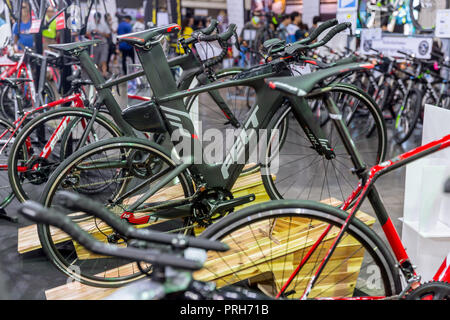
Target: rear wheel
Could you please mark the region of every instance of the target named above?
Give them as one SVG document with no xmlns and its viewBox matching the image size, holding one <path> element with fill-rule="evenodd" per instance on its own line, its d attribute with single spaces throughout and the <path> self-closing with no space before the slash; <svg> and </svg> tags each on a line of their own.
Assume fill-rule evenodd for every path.
<svg viewBox="0 0 450 320">
<path fill-rule="evenodd" d="M 86 138 L 84 145 L 108 138 L 121 136 L 120 130 L 106 117 L 98 114 L 94 120 L 92 111 L 80 108 L 64 108 L 49 111 L 35 118 L 22 129 L 18 135 L 12 148 L 8 163 L 9 168 L 8 173 L 11 186 L 19 201 L 32 200 L 38 200 L 41 190 L 35 186 L 44 185 L 51 174 L 56 168 L 69 154 L 82 146 L 80 141 L 90 121 L 94 121 L 90 131 Z M 20 152 L 26 148 L 27 152 Z M 20 168 L 27 168 L 21 171 Z"/>
<path fill-rule="evenodd" d="M 150 188 L 166 178 L 175 168 L 176 164 L 171 158 L 170 153 L 150 141 L 127 137 L 120 137 L 91 144 L 77 151 L 67 158 L 55 171 L 50 178 L 42 194 L 41 201 L 43 205 L 61 210 L 70 216 L 75 223 L 101 241 L 116 246 L 127 246 L 127 238 L 112 230 L 100 220 L 88 215 L 68 211 L 54 202 L 54 197 L 57 192 L 63 190 L 82 194 L 93 188 L 100 191 L 90 194 L 90 198 L 104 204 L 110 211 L 119 216 L 128 215 L 122 218 L 127 222 L 132 212 L 136 220 L 130 221 L 130 225 L 167 232 L 189 233 L 191 229 L 189 215 L 180 214 L 174 207 L 166 209 L 166 216 L 155 216 L 156 210 L 160 213 L 165 210 L 154 209 L 154 207 L 189 197 L 193 194 L 193 185 L 186 173 L 181 173 L 153 195 L 145 200 L 144 208 L 131 212 L 130 206 Z M 38 225 L 39 240 L 45 252 L 54 265 L 65 274 L 88 285 L 103 287 L 118 287 L 143 277 L 136 263 L 129 260 L 93 254 L 67 236 L 63 236 L 58 229 L 45 225 Z M 152 270 L 149 265 L 143 264 L 143 270 L 148 271 Z"/>
<path fill-rule="evenodd" d="M 204 268 L 193 275 L 196 280 L 213 281 L 220 287 L 236 284 L 249 286 L 275 298 L 291 276 L 292 280 L 284 289 L 282 297 L 292 299 L 300 298 L 331 245 L 347 216 L 347 212 L 311 201 L 303 201 L 281 200 L 252 206 L 228 216 L 206 229 L 199 237 L 225 242 L 231 249 L 226 252 L 209 252 Z M 360 213 L 352 221 L 334 253 L 307 297 L 311 299 L 342 297 L 389 296 L 400 292 L 401 286 L 400 280 L 393 258 L 382 241 L 368 226 L 375 222 L 373 217 Z M 303 260 L 306 259 L 296 275 L 295 271 Z M 316 243 L 316 249 L 310 252 Z M 309 252 L 311 257 L 306 258 Z M 320 241 L 321 236 L 325 237 Z"/>
</svg>

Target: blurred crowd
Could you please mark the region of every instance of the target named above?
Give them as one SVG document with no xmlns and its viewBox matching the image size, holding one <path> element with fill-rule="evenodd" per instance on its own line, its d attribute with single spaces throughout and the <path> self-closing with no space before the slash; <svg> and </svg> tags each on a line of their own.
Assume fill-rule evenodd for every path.
<svg viewBox="0 0 450 320">
<path fill-rule="evenodd" d="M 102 40 L 100 44 L 93 47 L 93 55 L 95 62 L 105 77 L 112 73 L 110 69 L 111 65 L 119 66 L 121 73 L 126 74 L 130 65 L 132 65 L 137 61 L 132 47 L 126 43 L 117 43 L 117 36 L 133 32 L 141 31 L 145 29 L 144 17 L 138 9 L 133 16 L 118 11 L 115 16 L 117 20 L 108 13 L 92 12 L 92 16 L 88 21 L 85 36 L 90 39 Z M 314 17 L 311 27 L 304 23 L 300 12 L 293 12 L 289 14 L 279 14 L 273 11 L 261 10 L 252 10 L 252 15 L 241 31 L 239 39 L 243 53 L 240 60 L 245 58 L 245 51 L 259 51 L 263 42 L 268 39 L 277 37 L 290 43 L 306 37 L 320 22 L 320 17 Z M 20 26 L 13 21 L 12 30 L 14 37 L 14 46 L 17 51 L 21 51 L 25 47 L 34 48 L 34 36 L 30 31 L 32 24 L 30 5 L 27 1 L 23 1 L 21 11 L 21 21 Z M 211 17 L 202 17 L 186 16 L 182 19 L 180 36 L 187 38 L 196 30 L 210 25 Z M 43 48 L 47 50 L 49 44 L 57 43 L 60 39 L 55 18 L 42 33 Z M 219 27 L 220 32 L 225 31 L 228 26 L 228 21 L 226 11 L 222 9 L 215 18 L 220 22 Z M 49 21 L 56 15 L 55 8 L 49 7 L 44 20 Z M 183 48 L 175 46 L 175 53 L 183 54 Z M 82 40 L 74 33 L 71 41 L 77 41 Z"/>
</svg>

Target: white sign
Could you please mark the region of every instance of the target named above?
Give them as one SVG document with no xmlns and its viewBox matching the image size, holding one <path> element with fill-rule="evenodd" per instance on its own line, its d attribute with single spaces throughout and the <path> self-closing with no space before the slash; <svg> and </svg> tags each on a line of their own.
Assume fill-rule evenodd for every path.
<svg viewBox="0 0 450 320">
<path fill-rule="evenodd" d="M 157 26 L 164 26 L 169 24 L 169 14 L 166 12 L 157 12 L 157 18 L 156 16 L 157 22 Z"/>
<path fill-rule="evenodd" d="M 244 0 L 227 0 L 227 10 L 228 22 L 229 24 L 234 23 L 237 27 L 237 34 L 239 35 L 244 27 L 245 23 L 244 16 Z M 237 56 L 238 52 L 237 49 L 233 45 L 233 54 Z"/>
<path fill-rule="evenodd" d="M 374 54 L 374 51 L 369 49 L 372 48 L 382 52 L 384 55 L 398 57 L 403 57 L 405 56 L 397 52 L 399 51 L 403 51 L 409 54 L 413 54 L 418 58 L 427 59 L 431 59 L 432 38 L 413 37 L 406 37 L 384 36 L 379 40 L 366 39 L 363 32 L 361 35 L 361 43 L 360 50 L 361 54 L 366 55 Z"/>
<path fill-rule="evenodd" d="M 367 40 L 381 40 L 382 38 L 382 32 L 381 28 L 371 28 L 369 29 L 361 29 L 361 37 L 363 37 Z M 363 35 L 364 33 L 364 37 Z"/>
<path fill-rule="evenodd" d="M 243 39 L 247 41 L 252 41 L 256 39 L 256 30 L 254 29 L 245 29 L 243 33 Z"/>
<path fill-rule="evenodd" d="M 346 10 L 350 11 L 357 10 L 357 0 L 339 0 L 338 3 L 338 11 L 342 10 Z"/>
<path fill-rule="evenodd" d="M 339 23 L 350 22 L 352 25 L 352 34 L 355 34 L 356 30 L 357 22 L 357 12 L 355 9 L 349 10 L 343 10 L 339 9 L 336 15 L 336 19 L 337 19 Z M 343 33 L 350 34 L 349 29 L 346 29 Z"/>
<path fill-rule="evenodd" d="M 435 35 L 436 37 L 445 38 L 450 38 L 450 9 L 445 9 L 447 10 L 437 10 L 436 23 Z"/>
<path fill-rule="evenodd" d="M 202 41 L 195 44 L 195 47 L 200 58 L 203 61 L 219 56 L 223 50 L 218 41 L 206 42 Z"/>
</svg>

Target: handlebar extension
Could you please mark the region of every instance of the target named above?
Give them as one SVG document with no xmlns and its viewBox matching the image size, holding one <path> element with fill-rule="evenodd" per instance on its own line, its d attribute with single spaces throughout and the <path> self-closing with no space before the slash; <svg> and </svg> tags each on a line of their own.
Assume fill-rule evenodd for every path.
<svg viewBox="0 0 450 320">
<path fill-rule="evenodd" d="M 201 268 L 202 264 L 196 261 L 183 258 L 174 255 L 162 253 L 159 250 L 149 249 L 144 250 L 131 247 L 121 247 L 115 246 L 101 242 L 96 239 L 73 222 L 70 217 L 51 208 L 45 208 L 39 203 L 31 201 L 26 201 L 19 209 L 19 213 L 31 220 L 38 223 L 48 224 L 59 228 L 71 236 L 88 250 L 98 254 L 123 258 L 135 261 L 143 261 L 154 265 L 167 266 L 188 270 L 197 270 Z"/>
<path fill-rule="evenodd" d="M 62 191 L 57 193 L 55 200 L 57 203 L 71 210 L 82 211 L 99 218 L 123 235 L 129 238 L 170 245 L 175 245 L 182 248 L 193 247 L 206 250 L 222 251 L 226 251 L 230 248 L 225 244 L 218 241 L 214 241 L 179 235 L 173 235 L 165 233 L 153 231 L 146 229 L 137 229 L 133 227 L 120 218 L 113 214 L 106 208 L 102 205 L 88 198 L 75 193 L 71 193 L 66 191 Z"/>
</svg>

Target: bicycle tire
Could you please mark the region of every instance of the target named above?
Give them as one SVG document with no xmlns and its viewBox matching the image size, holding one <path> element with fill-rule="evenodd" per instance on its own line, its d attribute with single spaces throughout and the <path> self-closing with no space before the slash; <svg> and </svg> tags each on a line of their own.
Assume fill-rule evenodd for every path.
<svg viewBox="0 0 450 320">
<path fill-rule="evenodd" d="M 434 25 L 430 27 L 425 27 L 419 22 L 420 18 L 421 17 L 416 17 L 414 13 L 415 9 L 414 8 L 414 0 L 410 0 L 408 8 L 409 8 L 411 20 L 413 25 L 418 31 L 426 33 L 435 31 L 435 25 Z M 436 8 L 436 10 L 441 9 L 449 9 L 450 7 L 450 0 L 442 0 L 442 4 L 446 7 L 444 8 Z M 436 19 L 436 12 L 435 10 L 432 14 L 432 19 L 435 23 Z"/>
<path fill-rule="evenodd" d="M 313 149 L 302 128 L 294 118 L 289 105 L 279 109 L 267 127 L 269 131 L 279 127 L 279 122 L 289 118 L 291 122 L 288 127 L 284 144 L 285 148 L 280 143 L 277 166 L 273 169 L 270 161 L 273 156 L 269 154 L 271 145 L 277 146 L 277 141 L 270 140 L 265 155 L 259 155 L 265 161 L 261 168 L 262 180 L 266 191 L 271 199 L 298 199 L 322 201 L 327 200 L 332 203 L 332 198 L 343 201 L 352 192 L 354 187 L 358 182 L 358 178 L 351 174 L 353 166 L 350 156 L 345 149 L 339 135 L 334 139 L 332 135 L 335 127 L 331 120 L 321 127 L 329 137 L 330 146 L 335 150 L 336 158 L 331 160 L 322 159 Z M 369 95 L 361 89 L 349 84 L 338 84 L 333 89 L 337 95 L 342 93 L 359 101 L 356 107 L 365 112 L 357 117 L 356 108 L 353 116 L 344 114 L 354 145 L 365 149 L 359 149 L 367 166 L 374 165 L 383 161 L 387 151 L 387 131 L 384 119 L 380 109 Z M 370 125 L 374 125 L 376 129 L 372 136 L 366 137 Z M 317 159 L 316 163 L 309 161 Z"/>
<path fill-rule="evenodd" d="M 46 225 L 38 225 L 38 234 L 44 251 L 51 262 L 55 265 L 58 270 L 80 282 L 88 285 L 100 287 L 116 287 L 121 286 L 146 276 L 133 267 L 133 274 L 126 274 L 121 276 L 119 271 L 113 275 L 107 275 L 105 271 L 110 270 L 107 266 L 124 262 L 122 261 L 116 262 L 113 260 L 93 257 L 95 262 L 78 259 L 77 253 L 70 242 L 60 243 L 52 238 L 50 226 Z M 80 149 L 75 152 L 62 162 L 60 166 L 53 172 L 42 193 L 40 201 L 46 207 L 54 206 L 52 201 L 55 194 L 66 178 L 77 165 L 87 159 L 87 161 L 98 152 L 103 154 L 109 150 L 128 148 L 135 150 L 140 150 L 157 155 L 163 159 L 171 168 L 177 166 L 171 157 L 171 153 L 159 145 L 147 140 L 143 139 L 128 137 L 119 137 L 90 144 Z M 191 196 L 194 192 L 193 182 L 186 171 L 177 176 L 180 183 L 184 197 Z M 123 194 L 125 190 L 121 184 L 118 191 L 112 195 L 109 193 L 108 197 L 117 199 L 119 195 Z M 97 238 L 102 241 L 109 241 L 102 234 L 101 230 Z M 115 207 L 123 212 L 125 204 L 119 205 Z M 79 267 L 78 272 L 73 271 L 74 265 Z M 95 224 L 92 228 L 97 228 L 98 218 Z M 100 201 L 108 205 L 108 201 Z M 98 269 L 104 272 L 104 277 Z M 71 258 L 77 259 L 71 262 Z M 87 220 L 85 220 L 79 223 L 83 223 Z M 131 263 L 129 260 L 125 263 Z"/>
<path fill-rule="evenodd" d="M 409 91 L 405 100 L 405 106 L 401 106 L 396 116 L 394 130 L 394 139 L 397 144 L 401 144 L 409 139 L 413 132 L 415 128 L 419 118 L 422 108 L 422 95 L 420 91 L 416 88 Z M 406 126 L 406 131 L 404 131 L 402 124 Z M 410 122 L 404 122 L 409 118 Z M 410 117 L 406 117 L 404 116 L 410 114 Z M 407 103 L 411 103 L 415 106 L 413 106 Z M 405 113 L 405 108 L 406 110 L 407 113 Z M 411 107 L 413 110 L 411 111 Z M 399 133 L 403 132 L 403 134 Z"/>
<path fill-rule="evenodd" d="M 12 136 L 10 135 L 15 131 L 15 126 L 6 119 L 0 118 L 0 149 L 2 150 L 0 153 L 1 165 L 0 172 L 4 172 L 7 171 L 7 163 L 11 148 L 14 140 L 17 133 Z M 1 178 L 3 182 L 0 188 L 0 208 L 4 208 L 12 201 L 14 197 L 14 193 L 12 189 L 6 174 L 2 174 Z M 8 141 L 11 137 L 12 141 Z"/>
<path fill-rule="evenodd" d="M 194 274 L 195 280 L 210 281 L 216 280 L 218 287 L 232 285 L 238 282 L 242 285 L 254 287 L 255 282 L 264 294 L 273 297 L 306 254 L 309 249 L 329 223 L 339 230 L 348 215 L 345 211 L 323 204 L 311 201 L 285 200 L 277 200 L 251 206 L 225 217 L 205 230 L 199 237 L 226 242 L 231 247 L 228 252 L 207 254 L 210 260 L 205 262 L 203 273 Z M 336 254 L 329 262 L 333 269 L 326 267 L 316 283 L 318 286 L 324 280 L 325 270 L 329 270 L 330 283 L 323 283 L 328 288 L 321 288 L 319 294 L 329 294 L 339 292 L 343 295 L 352 297 L 367 295 L 369 291 L 376 296 L 389 296 L 397 294 L 401 291 L 401 283 L 395 260 L 383 241 L 366 224 L 355 216 L 349 225 L 348 232 L 349 238 L 343 237 L 340 243 L 345 249 L 345 253 Z M 285 292 L 291 291 L 292 295 L 287 298 L 298 298 L 305 288 L 299 288 L 300 285 L 306 286 L 320 261 L 319 257 L 321 252 L 326 253 L 329 248 L 321 247 L 326 242 L 332 242 L 332 233 L 328 234 L 317 248 L 320 252 L 315 257 L 317 250 L 308 261 L 317 260 L 310 270 L 300 270 Z M 355 240 L 365 249 L 359 268 L 355 266 L 354 273 L 344 265 L 357 256 L 356 254 L 360 249 L 350 252 Z M 369 269 L 380 278 L 364 281 L 364 271 L 370 273 Z M 347 284 L 342 288 L 342 281 L 352 278 L 355 284 Z M 296 231 L 286 231 L 287 227 L 296 225 Z M 309 297 L 313 299 L 313 294 L 318 294 L 314 286 Z M 289 251 L 290 242 L 293 248 L 301 248 L 297 251 Z M 376 269 L 371 268 L 371 262 L 375 263 Z M 231 265 L 232 261 L 241 261 Z M 382 284 L 382 288 L 373 289 Z M 344 269 L 339 268 L 339 261 Z M 320 298 L 330 298 L 328 295 Z M 300 280 L 302 274 L 305 279 Z M 220 276 L 226 274 L 227 278 Z"/>
<path fill-rule="evenodd" d="M 10 121 L 15 122 L 16 118 L 14 107 L 14 105 L 11 105 L 6 102 L 7 100 L 11 100 L 11 98 L 7 96 L 11 87 L 10 85 L 6 85 L 3 89 L 0 98 L 0 109 L 3 116 Z M 56 96 L 51 85 L 46 81 L 44 85 L 43 93 L 44 99 L 44 104 L 47 104 L 48 102 L 55 101 Z M 47 109 L 44 109 L 37 112 L 45 111 Z"/>
<path fill-rule="evenodd" d="M 19 151 L 26 142 L 28 138 L 41 128 L 45 128 L 45 123 L 53 121 L 58 121 L 54 119 L 68 116 L 89 119 L 94 115 L 92 110 L 81 108 L 68 108 L 60 108 L 46 112 L 36 117 L 25 126 L 18 134 L 11 150 L 11 154 L 8 160 L 8 175 L 11 187 L 18 200 L 22 202 L 29 199 L 30 195 L 24 190 L 23 185 L 30 178 L 24 179 L 25 174 L 18 171 L 19 162 L 27 161 L 31 159 L 31 155 L 26 155 L 26 157 L 21 157 Z M 105 129 L 107 133 L 114 137 L 120 137 L 122 134 L 118 127 L 112 122 L 101 114 L 98 114 L 95 120 L 95 123 Z M 46 170 L 51 170 L 50 165 Z"/>
</svg>

